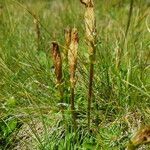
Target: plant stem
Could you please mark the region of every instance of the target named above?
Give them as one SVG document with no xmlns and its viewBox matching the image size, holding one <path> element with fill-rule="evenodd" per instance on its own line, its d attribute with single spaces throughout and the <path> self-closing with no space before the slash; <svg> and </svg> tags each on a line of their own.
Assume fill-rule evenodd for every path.
<svg viewBox="0 0 150 150">
<path fill-rule="evenodd" d="M 76 115 L 75 111 L 74 100 L 75 95 L 74 94 L 74 87 L 71 87 L 71 107 L 72 119 L 75 131 L 77 128 Z"/>
<path fill-rule="evenodd" d="M 88 108 L 87 112 L 88 124 L 88 128 L 90 128 L 90 123 L 91 117 L 90 119 L 91 115 L 91 107 L 92 99 L 93 85 L 94 71 L 94 65 L 91 61 L 90 66 L 90 71 L 89 84 L 88 98 Z"/>
</svg>

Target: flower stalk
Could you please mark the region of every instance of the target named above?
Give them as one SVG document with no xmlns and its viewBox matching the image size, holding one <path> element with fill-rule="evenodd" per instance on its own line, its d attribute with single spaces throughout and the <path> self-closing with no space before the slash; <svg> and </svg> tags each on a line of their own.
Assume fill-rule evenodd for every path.
<svg viewBox="0 0 150 150">
<path fill-rule="evenodd" d="M 63 85 L 62 70 L 62 62 L 61 55 L 59 50 L 59 46 L 57 42 L 53 41 L 55 42 L 52 42 L 52 51 L 51 51 L 54 67 L 55 73 L 57 82 L 57 86 L 59 91 L 60 101 L 61 105 L 63 102 Z M 61 108 L 63 119 L 64 117 L 64 109 L 62 105 Z"/>
<path fill-rule="evenodd" d="M 92 100 L 93 88 L 94 72 L 95 57 L 96 51 L 96 23 L 94 11 L 94 1 L 92 0 L 80 0 L 80 1 L 84 6 L 85 4 L 85 13 L 84 17 L 85 27 L 86 43 L 88 48 L 89 56 L 90 66 L 89 77 L 88 100 L 87 116 L 88 122 L 88 126 L 90 129 L 91 115 L 91 108 Z"/>
<path fill-rule="evenodd" d="M 76 117 L 74 100 L 75 96 L 74 92 L 75 90 L 75 86 L 76 82 L 75 75 L 77 64 L 77 57 L 78 43 L 79 39 L 78 41 L 78 32 L 76 28 L 73 28 L 71 31 L 71 39 L 68 52 L 68 60 L 69 68 L 70 76 L 70 80 L 71 96 L 70 100 L 71 102 L 71 108 L 72 118 L 75 131 L 77 128 L 77 124 Z"/>
</svg>

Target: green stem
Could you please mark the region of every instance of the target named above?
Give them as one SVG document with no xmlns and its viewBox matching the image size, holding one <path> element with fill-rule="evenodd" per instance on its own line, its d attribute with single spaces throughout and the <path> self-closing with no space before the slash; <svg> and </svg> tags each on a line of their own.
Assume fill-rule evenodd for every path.
<svg viewBox="0 0 150 150">
<path fill-rule="evenodd" d="M 60 82 L 58 86 L 59 88 L 60 99 L 60 103 L 61 103 L 65 102 L 63 100 L 63 85 L 62 84 L 64 83 Z M 64 108 L 62 104 L 61 107 L 62 108 L 60 108 L 62 113 L 62 117 L 64 121 L 65 119 L 64 112 Z"/>
<path fill-rule="evenodd" d="M 88 123 L 88 127 L 90 130 L 91 115 L 91 107 L 92 99 L 93 85 L 94 69 L 94 65 L 92 61 L 91 60 L 90 67 L 90 71 L 89 84 L 88 98 L 88 108 L 87 113 Z"/>
</svg>

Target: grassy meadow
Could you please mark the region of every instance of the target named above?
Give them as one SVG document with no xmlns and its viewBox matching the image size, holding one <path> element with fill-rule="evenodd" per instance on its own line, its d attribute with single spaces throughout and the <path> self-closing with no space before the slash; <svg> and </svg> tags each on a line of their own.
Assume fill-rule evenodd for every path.
<svg viewBox="0 0 150 150">
<path fill-rule="evenodd" d="M 128 0 L 95 0 L 94 8 L 96 20 L 96 52 L 94 64 L 94 71 L 93 88 L 90 119 L 90 127 L 88 126 L 87 111 L 88 105 L 89 73 L 90 63 L 87 43 L 85 36 L 85 31 L 84 16 L 85 8 L 80 2 L 80 0 L 0 0 L 0 150 L 125 150 L 130 140 L 139 128 L 150 125 L 150 2 L 145 0 L 134 0 L 133 4 Z M 68 27 L 75 28 L 78 30 L 79 41 L 77 61 L 75 78 L 76 82 L 74 89 L 74 98 L 77 128 L 74 130 L 72 119 L 72 112 L 70 108 L 71 87 L 70 82 L 69 65 L 65 58 L 65 34 L 64 30 Z M 59 86 L 56 81 L 55 68 L 51 55 L 52 47 L 51 41 L 57 41 L 62 59 L 62 77 L 61 90 L 63 102 L 60 101 Z M 150 146 L 141 144 L 137 149 L 142 150 L 149 150 Z"/>
</svg>

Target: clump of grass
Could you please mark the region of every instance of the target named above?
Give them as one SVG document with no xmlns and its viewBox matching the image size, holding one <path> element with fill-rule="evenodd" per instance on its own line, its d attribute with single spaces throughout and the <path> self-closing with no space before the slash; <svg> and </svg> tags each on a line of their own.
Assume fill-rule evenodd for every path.
<svg viewBox="0 0 150 150">
<path fill-rule="evenodd" d="M 75 86 L 76 82 L 75 75 L 77 64 L 77 59 L 78 43 L 78 32 L 76 28 L 73 28 L 71 31 L 71 39 L 69 47 L 68 56 L 69 69 L 70 75 L 71 92 L 71 107 L 72 117 L 75 130 L 77 127 L 76 117 L 75 110 L 74 101 L 75 93 L 74 95 Z M 69 42 L 69 38 L 68 36 L 68 40 Z"/>
<path fill-rule="evenodd" d="M 84 17 L 85 25 L 85 29 L 86 41 L 88 48 L 90 64 L 90 71 L 89 82 L 88 101 L 88 107 L 87 114 L 88 121 L 88 125 L 89 129 L 90 127 L 91 108 L 92 99 L 93 87 L 94 71 L 95 56 L 96 50 L 96 23 L 94 11 L 94 4 L 93 0 L 80 0 L 82 4 L 84 4 L 86 8 Z"/>
</svg>

